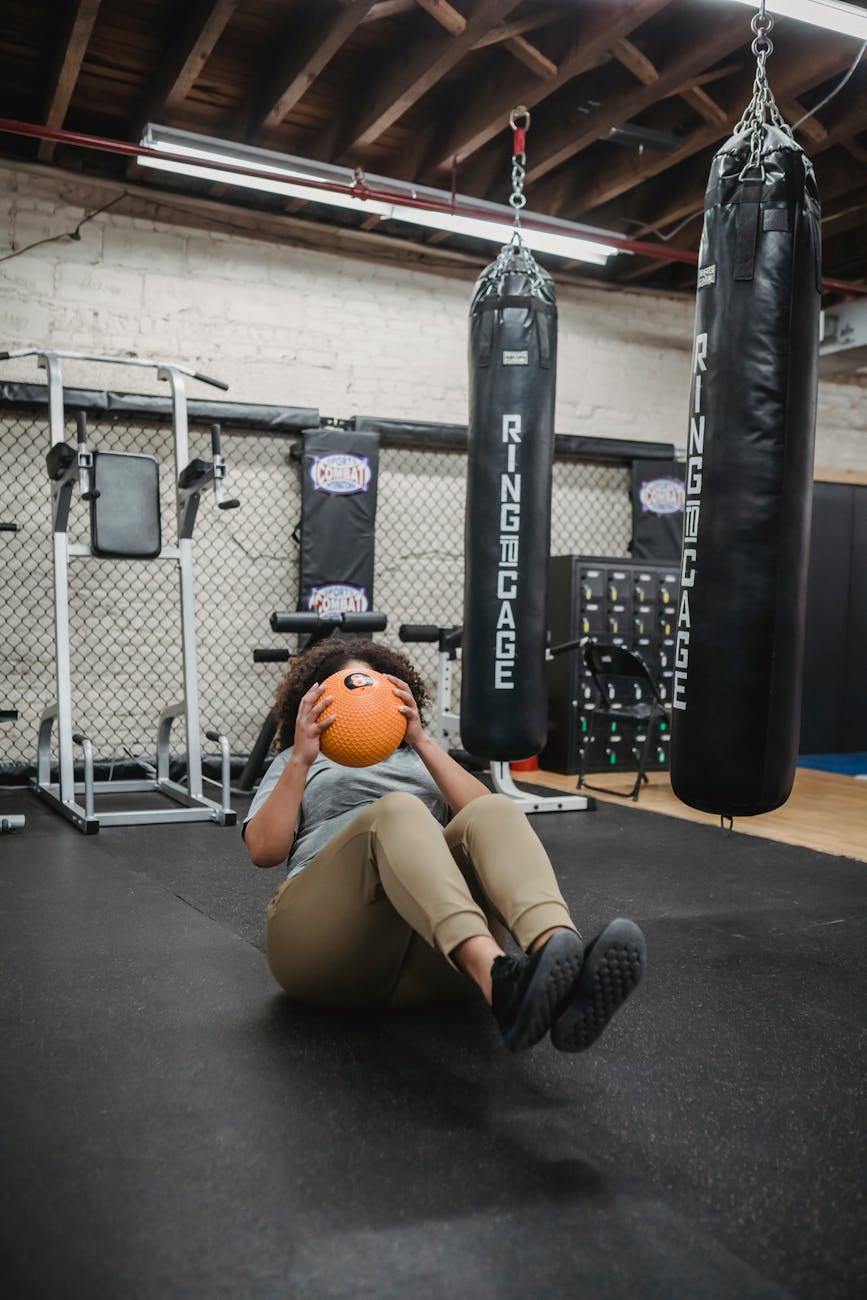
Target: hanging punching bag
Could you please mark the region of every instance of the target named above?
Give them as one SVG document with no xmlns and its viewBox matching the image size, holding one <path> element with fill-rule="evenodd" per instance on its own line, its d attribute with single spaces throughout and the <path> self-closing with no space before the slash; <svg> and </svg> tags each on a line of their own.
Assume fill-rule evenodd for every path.
<svg viewBox="0 0 867 1300">
<path fill-rule="evenodd" d="M 763 75 L 769 20 L 757 32 L 759 67 L 753 100 L 742 122 L 713 160 L 705 201 L 705 224 L 700 248 L 687 451 L 685 512 L 673 695 L 671 779 L 675 794 L 687 805 L 727 817 L 756 815 L 783 805 L 791 790 L 797 758 L 816 400 L 820 294 L 820 209 L 812 166 L 780 117 Z"/>
<path fill-rule="evenodd" d="M 482 273 L 475 287 L 470 314 L 469 366 L 470 373 L 461 708 L 461 741 L 468 751 L 500 762 L 536 756 L 545 742 L 547 729 L 547 695 L 544 672 L 546 625 L 545 610 L 550 531 L 557 318 L 553 281 L 518 238 Z"/>
</svg>

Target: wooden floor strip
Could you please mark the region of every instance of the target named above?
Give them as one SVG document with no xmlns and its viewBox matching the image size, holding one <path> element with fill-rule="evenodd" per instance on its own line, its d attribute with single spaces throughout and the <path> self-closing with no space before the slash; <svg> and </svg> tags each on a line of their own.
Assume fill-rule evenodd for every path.
<svg viewBox="0 0 867 1300">
<path fill-rule="evenodd" d="M 792 794 L 783 807 L 767 814 L 734 820 L 734 833 L 748 834 L 786 843 L 800 845 L 826 853 L 842 855 L 867 862 L 867 782 L 840 774 L 798 768 Z M 649 773 L 649 784 L 643 787 L 637 803 L 600 792 L 589 792 L 600 799 L 710 825 L 719 826 L 719 818 L 687 807 L 673 794 L 668 773 Z M 517 780 L 575 792 L 577 777 L 540 770 L 515 774 Z M 621 773 L 615 776 L 596 774 L 588 778 L 596 785 L 629 790 L 633 774 Z"/>
</svg>

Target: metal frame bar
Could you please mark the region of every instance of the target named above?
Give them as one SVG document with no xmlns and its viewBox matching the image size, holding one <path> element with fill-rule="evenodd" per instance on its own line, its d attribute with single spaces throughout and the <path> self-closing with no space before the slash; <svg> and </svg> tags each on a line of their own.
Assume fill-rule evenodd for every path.
<svg viewBox="0 0 867 1300">
<path fill-rule="evenodd" d="M 178 564 L 183 658 L 183 700 L 162 710 L 158 722 L 156 778 L 134 781 L 95 781 L 92 742 L 84 735 L 73 732 L 69 605 L 69 557 L 94 558 L 91 546 L 69 543 L 67 530 L 73 483 L 80 469 L 80 463 L 51 486 L 54 569 L 55 654 L 56 699 L 41 714 L 37 739 L 37 774 L 33 784 L 38 795 L 86 834 L 96 833 L 102 825 L 127 825 L 189 821 L 215 821 L 223 825 L 235 825 L 236 815 L 229 805 L 229 746 L 225 736 L 207 733 L 219 743 L 222 759 L 221 804 L 204 797 L 196 662 L 192 538 L 179 537 L 178 547 L 165 547 L 156 558 L 173 560 Z M 175 483 L 189 460 L 189 445 L 185 374 L 224 389 L 227 385 L 183 366 L 159 361 L 50 350 L 22 349 L 2 354 L 2 358 L 36 355 L 39 367 L 47 371 L 50 445 L 65 442 L 64 397 L 60 358 L 124 364 L 157 369 L 158 378 L 168 380 L 171 388 Z M 171 809 L 96 811 L 96 794 L 143 793 L 161 794 L 177 805 Z M 172 721 L 183 713 L 185 722 L 187 755 L 187 785 L 183 786 L 169 779 L 169 741 Z M 51 782 L 51 739 L 55 718 L 58 730 L 58 782 Z M 75 782 L 73 744 L 82 746 L 84 762 L 84 782 Z M 178 518 L 180 530 L 182 502 L 178 495 Z M 83 792 L 83 805 L 75 798 Z"/>
<path fill-rule="evenodd" d="M 451 738 L 460 743 L 460 719 L 452 709 L 452 682 L 453 670 L 451 653 L 447 650 L 439 652 L 439 656 L 436 698 L 436 716 L 434 737 L 441 746 L 448 750 Z"/>
<path fill-rule="evenodd" d="M 551 796 L 533 796 L 518 789 L 513 780 L 509 762 L 492 762 L 490 768 L 494 790 L 507 796 L 519 805 L 525 813 L 551 813 L 571 811 L 583 811 L 595 809 L 595 801 L 587 797 L 577 795 Z"/>
</svg>

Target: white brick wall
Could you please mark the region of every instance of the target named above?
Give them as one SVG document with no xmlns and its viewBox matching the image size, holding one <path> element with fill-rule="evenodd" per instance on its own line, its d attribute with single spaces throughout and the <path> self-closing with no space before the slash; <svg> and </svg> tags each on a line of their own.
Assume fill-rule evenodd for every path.
<svg viewBox="0 0 867 1300">
<path fill-rule="evenodd" d="M 362 413 L 409 419 L 462 422 L 466 419 L 466 317 L 473 275 L 459 270 L 454 278 L 226 235 L 106 213 L 83 226 L 79 240 L 51 242 L 0 265 L 2 347 L 41 345 L 176 357 L 229 381 L 231 399 L 315 406 L 336 417 Z M 561 291 L 557 429 L 566 432 L 683 443 L 693 305 L 689 300 L 564 287 Z M 0 173 L 0 248 L 11 249 L 73 229 L 84 214 L 106 203 L 106 190 L 4 167 Z M 837 383 L 821 385 L 816 459 L 819 464 L 867 468 L 867 412 L 861 387 Z M 68 381 L 83 386 L 158 387 L 155 377 L 81 364 L 67 367 Z M 3 366 L 2 378 L 37 378 L 33 362 Z"/>
</svg>

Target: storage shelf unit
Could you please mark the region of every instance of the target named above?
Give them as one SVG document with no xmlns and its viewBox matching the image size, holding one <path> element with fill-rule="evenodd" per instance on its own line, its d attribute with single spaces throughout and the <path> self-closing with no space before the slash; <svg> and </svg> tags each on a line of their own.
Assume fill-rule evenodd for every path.
<svg viewBox="0 0 867 1300">
<path fill-rule="evenodd" d="M 657 564 L 625 558 L 569 555 L 550 557 L 547 621 L 553 645 L 585 636 L 638 650 L 658 683 L 664 700 L 669 700 L 673 675 L 679 581 L 678 565 L 670 562 Z M 557 656 L 546 665 L 549 696 L 549 737 L 539 761 L 545 769 L 569 774 L 579 771 L 579 755 L 598 696 L 580 651 Z M 598 730 L 584 758 L 584 772 L 637 769 L 637 756 L 647 733 L 626 719 Z M 667 722 L 656 723 L 648 770 L 663 770 L 669 767 L 670 728 Z"/>
</svg>

